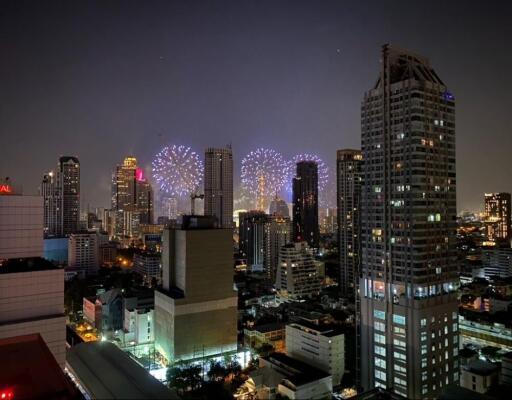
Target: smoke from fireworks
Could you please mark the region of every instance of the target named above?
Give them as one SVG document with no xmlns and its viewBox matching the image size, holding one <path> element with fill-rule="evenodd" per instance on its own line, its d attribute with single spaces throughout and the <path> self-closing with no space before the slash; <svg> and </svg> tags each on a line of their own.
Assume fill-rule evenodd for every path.
<svg viewBox="0 0 512 400">
<path fill-rule="evenodd" d="M 264 208 L 266 201 L 281 191 L 285 185 L 289 174 L 289 164 L 280 153 L 272 149 L 258 148 L 245 156 L 242 161 L 241 176 L 242 185 L 243 189 L 257 197 L 258 208 Z"/>
<path fill-rule="evenodd" d="M 163 148 L 155 157 L 152 163 L 152 169 L 153 177 L 157 184 L 161 192 L 169 196 L 176 197 L 186 196 L 198 189 L 202 179 L 204 166 L 199 156 L 189 147 L 181 145 L 170 145 Z"/>
</svg>

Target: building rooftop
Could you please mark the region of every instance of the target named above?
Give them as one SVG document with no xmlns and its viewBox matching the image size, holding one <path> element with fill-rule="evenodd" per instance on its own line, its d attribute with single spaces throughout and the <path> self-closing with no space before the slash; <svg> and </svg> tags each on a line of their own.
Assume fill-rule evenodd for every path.
<svg viewBox="0 0 512 400">
<path fill-rule="evenodd" d="M 368 391 L 361 393 L 349 398 L 349 400 L 401 400 L 407 398 L 395 393 L 388 389 L 379 388 L 375 388 Z"/>
<path fill-rule="evenodd" d="M 39 257 L 30 258 L 10 259 L 3 261 L 0 265 L 0 274 L 16 273 L 21 272 L 32 272 L 41 271 L 61 269 L 57 266 L 56 266 L 51 262 L 43 258 Z"/>
<path fill-rule="evenodd" d="M 45 343 L 39 334 L 32 334 L 8 338 L 0 339 L 0 389 L 5 390 L 11 390 L 13 399 L 84 399 L 78 390 L 65 375 Z"/>
<path fill-rule="evenodd" d="M 500 367 L 496 365 L 485 361 L 479 360 L 475 360 L 464 367 L 464 369 L 472 373 L 483 376 L 487 376 L 492 374 L 498 371 Z"/>
<path fill-rule="evenodd" d="M 279 367 L 278 371 L 286 376 L 286 379 L 296 386 L 300 386 L 312 382 L 329 377 L 330 374 L 303 362 L 290 357 L 282 353 L 273 353 L 266 357 L 262 358 L 275 366 Z"/>
<path fill-rule="evenodd" d="M 92 398 L 127 399 L 178 399 L 177 395 L 167 388 L 149 373 L 126 353 L 110 342 L 88 342 L 72 347 L 67 353 L 67 363 L 74 374 Z"/>
<path fill-rule="evenodd" d="M 254 326 L 251 328 L 246 328 L 247 330 L 252 331 L 257 331 L 263 333 L 271 332 L 273 331 L 285 329 L 285 324 L 283 323 L 267 323 L 269 324 L 265 324 Z"/>
<path fill-rule="evenodd" d="M 496 398 L 489 396 L 465 388 L 458 385 L 453 384 L 445 387 L 444 389 L 438 397 L 438 400 L 458 400 L 462 399 L 467 400 L 491 400 Z"/>
<path fill-rule="evenodd" d="M 315 331 L 322 335 L 327 337 L 331 337 L 340 335 L 344 334 L 343 329 L 337 326 L 330 324 L 316 324 L 310 321 L 304 319 L 300 319 L 299 321 L 291 323 L 289 325 L 296 328 L 303 330 L 308 330 Z"/>
</svg>

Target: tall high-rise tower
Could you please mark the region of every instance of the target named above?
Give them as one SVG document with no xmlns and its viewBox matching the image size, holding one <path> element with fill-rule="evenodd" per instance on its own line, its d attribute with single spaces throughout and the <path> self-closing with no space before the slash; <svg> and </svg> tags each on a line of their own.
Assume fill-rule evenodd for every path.
<svg viewBox="0 0 512 400">
<path fill-rule="evenodd" d="M 155 291 L 155 348 L 169 361 L 196 359 L 200 357 L 219 355 L 237 350 L 237 294 L 233 287 L 233 260 L 232 229 L 217 229 L 215 218 L 211 216 L 183 216 L 175 228 L 166 228 L 163 233 L 162 266 L 162 287 Z"/>
<path fill-rule="evenodd" d="M 511 232 L 511 193 L 485 193 L 485 223 L 487 236 L 489 240 L 500 244 L 504 244 L 508 247 L 510 246 Z"/>
<path fill-rule="evenodd" d="M 145 177 L 142 169 L 138 167 L 136 157 L 126 157 L 122 164 L 118 165 L 113 173 L 112 182 L 112 209 L 116 211 L 116 234 L 121 236 L 125 234 L 129 236 L 136 233 L 138 224 L 149 224 L 153 223 L 153 193 L 151 185 Z"/>
<path fill-rule="evenodd" d="M 296 242 L 307 241 L 309 246 L 316 249 L 319 245 L 318 203 L 318 167 L 316 163 L 312 161 L 302 161 L 297 163 L 297 167 L 296 176 L 293 180 L 293 237 Z"/>
<path fill-rule="evenodd" d="M 447 385 L 458 382 L 458 303 L 456 297 L 458 274 L 455 237 L 456 231 L 455 116 L 454 98 L 426 58 L 405 50 L 385 45 L 382 52 L 380 75 L 374 87 L 365 93 L 361 112 L 363 165 L 362 169 L 361 232 L 362 249 L 360 290 L 361 381 L 364 388 L 387 387 L 408 398 L 434 397 Z"/>
<path fill-rule="evenodd" d="M 337 199 L 338 239 L 338 244 L 340 263 L 340 279 L 339 284 L 341 295 L 345 297 L 354 296 L 356 287 L 359 281 L 360 241 L 360 204 L 361 172 L 362 156 L 361 151 L 357 150 L 344 149 L 337 151 Z"/>
<path fill-rule="evenodd" d="M 204 215 L 211 215 L 217 217 L 220 228 L 233 228 L 233 160 L 231 147 L 226 148 L 209 148 L 205 151 L 204 188 L 205 193 L 204 210 Z"/>
<path fill-rule="evenodd" d="M 68 235 L 79 230 L 80 207 L 80 164 L 78 158 L 69 156 L 60 157 L 57 171 L 51 171 L 43 176 L 40 192 L 44 200 L 44 232 L 45 236 L 63 236 Z"/>
</svg>

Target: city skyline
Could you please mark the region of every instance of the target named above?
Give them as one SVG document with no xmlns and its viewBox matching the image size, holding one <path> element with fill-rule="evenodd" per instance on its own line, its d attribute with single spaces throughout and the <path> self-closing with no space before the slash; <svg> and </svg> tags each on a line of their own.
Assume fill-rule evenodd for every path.
<svg viewBox="0 0 512 400">
<path fill-rule="evenodd" d="M 3 103 L 0 147 L 9 149 L 0 160 L 1 175 L 10 177 L 29 194 L 37 193 L 41 174 L 61 155 L 76 155 L 81 161 L 82 207 L 108 205 L 111 168 L 122 158 L 133 153 L 147 170 L 157 150 L 167 143 L 190 145 L 201 154 L 206 147 L 233 145 L 235 184 L 238 188 L 240 159 L 250 150 L 264 145 L 282 150 L 287 157 L 303 151 L 318 153 L 334 172 L 336 149 L 360 147 L 359 108 L 362 94 L 378 66 L 378 49 L 386 41 L 428 56 L 449 83 L 457 99 L 457 126 L 461 133 L 458 145 L 458 209 L 482 209 L 484 192 L 511 192 L 512 183 L 506 179 L 507 149 L 512 145 L 507 121 L 508 71 L 512 58 L 500 41 L 512 29 L 505 22 L 511 6 L 504 1 L 484 10 L 473 4 L 443 4 L 439 7 L 415 4 L 402 8 L 400 2 L 371 4 L 294 2 L 295 7 L 287 7 L 289 3 L 264 3 L 257 8 L 246 2 L 220 2 L 212 4 L 155 3 L 151 13 L 124 2 L 123 12 L 112 19 L 95 3 L 65 7 L 37 4 L 31 13 L 22 3 L 9 3 L 0 19 L 5 37 L 13 38 L 0 69 L 5 81 L 0 99 Z M 480 168 L 476 160 L 487 159 L 487 168 Z M 449 41 L 439 41 L 440 34 L 451 37 Z M 254 33 L 264 20 L 264 30 Z M 21 158 L 25 168 L 18 168 Z"/>
</svg>

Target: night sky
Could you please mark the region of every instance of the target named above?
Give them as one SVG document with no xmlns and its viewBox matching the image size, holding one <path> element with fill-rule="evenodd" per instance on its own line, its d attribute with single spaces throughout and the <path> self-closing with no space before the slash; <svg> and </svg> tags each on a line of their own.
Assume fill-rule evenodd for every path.
<svg viewBox="0 0 512 400">
<path fill-rule="evenodd" d="M 336 148 L 360 147 L 360 100 L 377 79 L 381 44 L 390 43 L 426 55 L 457 99 L 457 144 L 458 208 L 481 209 L 485 191 L 512 191 L 512 109 L 512 2 L 420 1 L 271 1 L 100 1 L 96 2 L 0 1 L 0 176 L 10 176 L 23 186 L 26 194 L 36 193 L 43 173 L 55 166 L 60 155 L 78 155 L 82 166 L 82 206 L 109 206 L 110 177 L 113 167 L 129 154 L 134 154 L 146 168 L 163 143 L 187 144 L 202 154 L 205 147 L 232 143 L 237 171 L 243 154 L 259 146 L 273 147 L 287 156 L 306 151 L 319 153 L 333 168 Z"/>
</svg>

